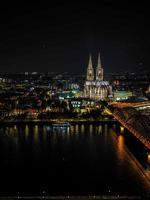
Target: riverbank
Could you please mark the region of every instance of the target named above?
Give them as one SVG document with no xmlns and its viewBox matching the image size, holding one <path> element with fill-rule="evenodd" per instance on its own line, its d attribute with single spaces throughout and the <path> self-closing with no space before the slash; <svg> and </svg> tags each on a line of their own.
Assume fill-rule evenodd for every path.
<svg viewBox="0 0 150 200">
<path fill-rule="evenodd" d="M 98 199 L 96 200 L 103 199 L 143 199 L 142 196 L 134 195 L 136 196 L 127 196 L 111 195 L 94 195 L 92 196 L 19 196 L 13 197 L 15 196 L 11 197 L 0 197 L 0 200 L 13 200 L 20 199 L 24 200 L 28 199 L 33 200 L 39 199 L 38 200 L 44 199 L 55 200 L 67 200 L 65 199 L 72 200 L 85 200 Z M 144 199 L 149 199 L 149 196 L 144 196 Z"/>
<path fill-rule="evenodd" d="M 67 122 L 71 124 L 71 125 L 78 124 L 76 123 L 81 124 L 115 124 L 113 123 L 118 124 L 120 123 L 117 120 L 113 119 L 101 119 L 99 120 L 95 119 L 97 120 L 91 119 L 52 119 L 46 120 L 48 119 L 44 120 L 43 119 L 41 120 L 36 119 L 34 120 L 2 120 L 0 121 L 0 125 L 9 125 L 26 124 L 30 124 L 45 125 L 49 125 L 55 123 L 61 123 L 59 122 L 63 123 Z"/>
</svg>

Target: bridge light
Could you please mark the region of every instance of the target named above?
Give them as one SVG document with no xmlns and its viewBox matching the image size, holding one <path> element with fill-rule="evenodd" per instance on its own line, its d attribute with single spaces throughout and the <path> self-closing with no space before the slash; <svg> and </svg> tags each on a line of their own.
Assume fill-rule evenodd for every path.
<svg viewBox="0 0 150 200">
<path fill-rule="evenodd" d="M 124 133 L 124 127 L 122 126 L 120 126 L 120 132 L 123 133 Z"/>
</svg>

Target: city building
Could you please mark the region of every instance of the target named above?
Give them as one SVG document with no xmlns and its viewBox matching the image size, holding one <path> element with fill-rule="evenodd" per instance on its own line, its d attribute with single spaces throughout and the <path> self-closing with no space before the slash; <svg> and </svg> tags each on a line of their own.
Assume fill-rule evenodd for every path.
<svg viewBox="0 0 150 200">
<path fill-rule="evenodd" d="M 126 100 L 133 96 L 132 92 L 130 91 L 114 91 L 113 96 L 113 100 L 115 101 Z"/>
<path fill-rule="evenodd" d="M 101 64 L 100 55 L 99 53 L 98 58 L 98 63 L 96 69 L 96 76 L 95 76 L 93 67 L 92 63 L 91 54 L 89 58 L 89 63 L 87 68 L 87 72 L 86 79 L 84 87 L 84 97 L 93 99 L 98 100 L 104 100 L 108 98 L 108 97 L 112 95 L 112 88 L 108 81 L 104 81 L 103 73 L 103 69 Z"/>
</svg>

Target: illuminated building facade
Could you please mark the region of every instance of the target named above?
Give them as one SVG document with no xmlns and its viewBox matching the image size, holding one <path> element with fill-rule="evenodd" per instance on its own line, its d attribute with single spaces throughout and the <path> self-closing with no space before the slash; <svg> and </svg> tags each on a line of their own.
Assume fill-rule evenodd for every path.
<svg viewBox="0 0 150 200">
<path fill-rule="evenodd" d="M 91 54 L 89 58 L 89 63 L 87 68 L 87 72 L 86 79 L 84 87 L 84 95 L 85 97 L 97 100 L 104 100 L 108 98 L 112 93 L 112 88 L 109 83 L 108 81 L 104 81 L 103 78 L 103 69 L 101 64 L 100 55 L 99 53 L 98 58 L 98 63 L 96 69 L 96 75 L 94 79 L 94 71 L 92 63 Z"/>
</svg>

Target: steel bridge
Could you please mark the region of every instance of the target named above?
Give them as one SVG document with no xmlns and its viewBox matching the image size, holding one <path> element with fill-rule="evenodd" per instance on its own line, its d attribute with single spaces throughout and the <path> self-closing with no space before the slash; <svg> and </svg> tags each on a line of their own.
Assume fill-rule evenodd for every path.
<svg viewBox="0 0 150 200">
<path fill-rule="evenodd" d="M 135 108 L 150 108 L 150 101 L 145 101 L 143 102 L 113 102 L 109 104 L 112 106 L 122 108 L 128 107 Z"/>
<path fill-rule="evenodd" d="M 148 148 L 149 151 L 150 149 L 150 120 L 147 115 L 143 115 L 138 111 L 134 108 L 130 107 L 119 108 L 117 107 L 113 109 L 112 114 L 114 117 L 116 119 L 128 130 L 139 140 L 144 144 L 144 146 Z"/>
</svg>

